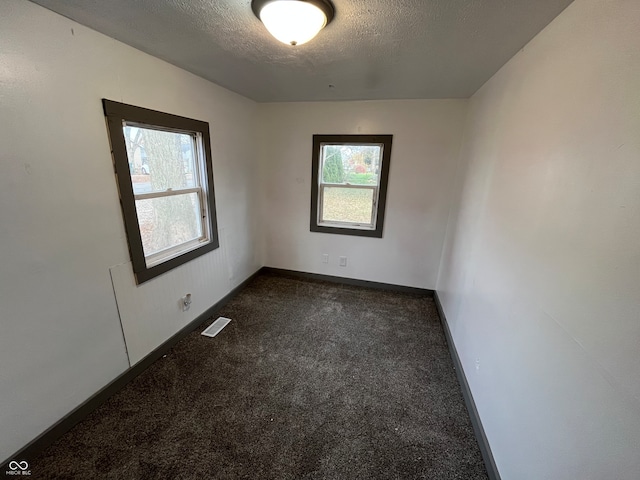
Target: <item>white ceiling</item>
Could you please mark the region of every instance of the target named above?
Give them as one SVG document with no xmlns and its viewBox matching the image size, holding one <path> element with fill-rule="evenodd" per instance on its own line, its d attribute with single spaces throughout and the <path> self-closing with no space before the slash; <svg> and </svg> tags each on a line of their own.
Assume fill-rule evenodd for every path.
<svg viewBox="0 0 640 480">
<path fill-rule="evenodd" d="M 248 0 L 32 0 L 37 3 L 87 26 L 259 102 L 379 99 L 468 98 L 520 49 L 566 7 L 573 0 L 333 0 L 336 11 L 335 19 L 313 40 L 306 44 L 294 47 L 282 44 L 271 37 L 252 11 Z"/>
</svg>

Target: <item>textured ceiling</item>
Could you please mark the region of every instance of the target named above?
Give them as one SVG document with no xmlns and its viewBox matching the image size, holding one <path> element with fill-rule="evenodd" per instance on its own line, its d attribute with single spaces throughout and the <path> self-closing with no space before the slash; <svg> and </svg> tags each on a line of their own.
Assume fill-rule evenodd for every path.
<svg viewBox="0 0 640 480">
<path fill-rule="evenodd" d="M 304 45 L 293 47 L 276 42 L 253 14 L 248 0 L 32 0 L 37 3 L 87 26 L 259 102 L 376 99 L 464 98 L 470 96 L 521 48 L 565 8 L 573 0 L 333 0 L 336 10 L 336 17 L 315 39 Z"/>
</svg>

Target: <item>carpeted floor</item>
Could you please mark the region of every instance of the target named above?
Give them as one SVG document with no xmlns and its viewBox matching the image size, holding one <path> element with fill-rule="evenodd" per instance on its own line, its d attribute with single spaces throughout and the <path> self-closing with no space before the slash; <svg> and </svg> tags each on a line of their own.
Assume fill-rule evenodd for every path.
<svg viewBox="0 0 640 480">
<path fill-rule="evenodd" d="M 199 335 L 212 319 L 176 345 L 172 350 L 34 460 L 31 465 L 32 478 L 80 479 L 320 479 L 459 479 L 463 480 L 488 479 L 472 429 L 433 301 L 425 297 L 263 274 L 254 280 L 219 313 L 233 320 L 215 339 Z"/>
</svg>

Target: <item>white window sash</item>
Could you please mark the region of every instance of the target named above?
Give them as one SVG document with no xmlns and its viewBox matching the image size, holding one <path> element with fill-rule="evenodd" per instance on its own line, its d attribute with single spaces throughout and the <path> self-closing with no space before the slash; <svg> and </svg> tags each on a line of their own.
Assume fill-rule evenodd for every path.
<svg viewBox="0 0 640 480">
<path fill-rule="evenodd" d="M 191 240 L 154 253 L 145 257 L 145 261 L 148 267 L 150 267 L 180 255 L 194 249 L 194 248 L 210 241 L 208 238 L 199 237 Z"/>
<path fill-rule="evenodd" d="M 355 184 L 347 183 L 332 183 L 320 182 L 320 186 L 323 187 L 339 187 L 352 188 L 356 189 L 358 188 L 365 189 L 378 188 L 378 185 Z"/>
<path fill-rule="evenodd" d="M 134 195 L 135 201 L 174 196 L 181 195 L 188 195 L 192 193 L 197 193 L 200 213 L 199 218 L 202 234 L 200 237 L 172 246 L 149 255 L 145 255 L 145 260 L 148 267 L 158 264 L 194 249 L 199 246 L 210 241 L 210 236 L 207 219 L 208 215 L 207 208 L 205 201 L 204 189 L 199 186 L 194 188 L 174 190 L 170 189 L 162 192 L 156 192 Z"/>
<path fill-rule="evenodd" d="M 318 202 L 318 225 L 325 226 L 347 227 L 352 228 L 366 230 L 374 230 L 376 225 L 377 207 L 379 189 L 378 185 L 361 185 L 345 184 L 319 183 Z M 323 220 L 324 198 L 324 191 L 325 187 L 331 187 L 357 189 L 367 189 L 372 190 L 371 217 L 371 223 L 348 222 L 327 220 Z"/>
<path fill-rule="evenodd" d="M 183 195 L 192 193 L 196 193 L 200 194 L 202 191 L 202 187 L 192 187 L 194 188 L 180 189 L 172 189 L 170 188 L 164 191 L 160 191 L 152 192 L 141 194 L 135 194 L 134 197 L 135 200 L 142 200 L 154 198 L 158 198 L 179 195 Z"/>
</svg>

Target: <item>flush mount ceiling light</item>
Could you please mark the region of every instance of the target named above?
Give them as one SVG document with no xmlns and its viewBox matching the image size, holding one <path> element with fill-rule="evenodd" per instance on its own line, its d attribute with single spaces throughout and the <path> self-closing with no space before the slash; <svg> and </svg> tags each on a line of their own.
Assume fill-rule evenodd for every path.
<svg viewBox="0 0 640 480">
<path fill-rule="evenodd" d="M 278 40 L 289 45 L 301 45 L 315 37 L 321 29 L 325 27 L 332 19 L 335 12 L 332 3 L 328 0 L 252 0 L 251 4 L 254 14 L 262 21 L 269 32 Z"/>
</svg>

